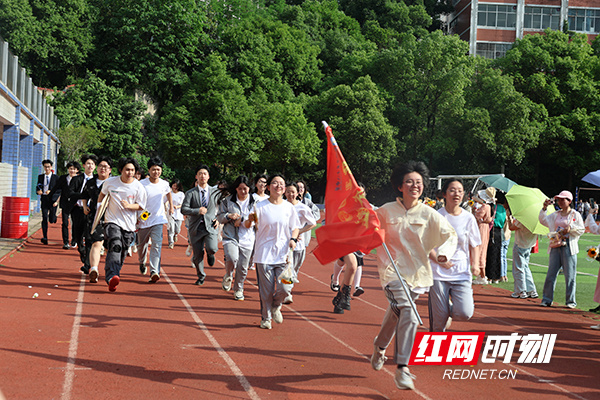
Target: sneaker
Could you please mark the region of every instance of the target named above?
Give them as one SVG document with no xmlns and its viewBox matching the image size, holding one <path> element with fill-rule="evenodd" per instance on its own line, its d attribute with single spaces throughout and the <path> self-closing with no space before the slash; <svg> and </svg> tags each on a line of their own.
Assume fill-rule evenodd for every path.
<svg viewBox="0 0 600 400">
<path fill-rule="evenodd" d="M 191 245 L 188 245 L 186 251 L 185 255 L 189 257 L 190 255 L 191 257 L 192 252 L 192 248 Z"/>
<path fill-rule="evenodd" d="M 174 243 L 170 243 L 168 246 L 169 249 L 173 249 L 174 247 Z"/>
<path fill-rule="evenodd" d="M 271 321 L 269 320 L 261 320 L 260 327 L 262 329 L 272 329 Z"/>
<path fill-rule="evenodd" d="M 551 304 L 546 302 L 541 302 L 540 305 L 542 307 L 551 307 Z"/>
<path fill-rule="evenodd" d="M 337 314 L 344 314 L 344 309 L 341 305 L 342 296 L 343 296 L 341 292 L 338 292 L 332 301 L 333 306 L 334 304 L 334 308 L 333 312 Z"/>
<path fill-rule="evenodd" d="M 150 279 L 149 278 L 149 283 L 155 283 L 160 279 L 160 275 L 158 273 L 154 272 L 153 274 L 152 272 Z"/>
<path fill-rule="evenodd" d="M 596 313 L 600 312 L 600 304 L 598 307 L 589 309 L 590 312 L 594 312 Z"/>
<path fill-rule="evenodd" d="M 479 284 L 483 285 L 488 284 L 487 278 L 485 278 L 477 277 L 473 282 L 473 284 Z"/>
<path fill-rule="evenodd" d="M 77 247 L 77 243 L 75 242 L 71 242 L 70 248 L 76 249 Z"/>
<path fill-rule="evenodd" d="M 596 330 L 600 330 L 600 323 L 599 325 L 595 325 L 590 327 L 592 329 Z"/>
<path fill-rule="evenodd" d="M 178 241 L 178 237 L 176 234 L 174 237 L 174 242 L 176 243 Z"/>
<path fill-rule="evenodd" d="M 108 287 L 109 291 L 113 292 L 116 291 L 116 287 L 119 285 L 120 281 L 120 277 L 116 275 L 109 280 L 109 285 Z"/>
<path fill-rule="evenodd" d="M 102 257 L 105 253 L 105 248 L 103 247 L 102 246 L 100 250 L 100 254 Z"/>
<path fill-rule="evenodd" d="M 363 294 L 364 294 L 364 289 L 362 287 L 358 286 L 354 288 L 356 289 L 355 290 L 353 294 L 354 297 L 358 297 Z"/>
<path fill-rule="evenodd" d="M 194 285 L 202 286 L 203 285 L 205 280 L 203 278 L 199 278 L 195 281 Z"/>
<path fill-rule="evenodd" d="M 397 368 L 394 380 L 397 388 L 403 390 L 414 390 L 414 379 L 417 379 L 414 375 L 410 373 L 409 369 L 406 367 L 401 368 Z"/>
<path fill-rule="evenodd" d="M 535 291 L 529 291 L 531 292 L 527 292 L 529 298 L 530 298 L 534 299 L 539 297 L 538 293 Z"/>
<path fill-rule="evenodd" d="M 130 246 L 127 251 L 127 255 L 128 257 L 132 257 L 132 249 Z"/>
<path fill-rule="evenodd" d="M 135 243 L 134 245 L 129 248 L 131 248 L 133 253 L 137 253 L 138 251 L 138 247 Z"/>
<path fill-rule="evenodd" d="M 65 243 L 62 248 L 66 250 L 70 249 L 70 245 L 67 243 Z"/>
<path fill-rule="evenodd" d="M 140 264 L 139 267 L 140 272 L 143 276 L 144 275 L 147 273 L 147 266 L 146 268 L 145 264 Z"/>
<path fill-rule="evenodd" d="M 374 349 L 373 353 L 371 357 L 371 365 L 374 370 L 378 371 L 382 369 L 387 358 L 385 355 L 385 350 L 381 350 L 379 347 L 374 344 Z"/>
<path fill-rule="evenodd" d="M 249 268 L 249 270 L 256 270 L 256 268 L 254 264 L 252 264 Z"/>
<path fill-rule="evenodd" d="M 511 293 L 510 297 L 513 298 L 520 298 L 520 293 L 514 292 L 512 293 Z"/>
<path fill-rule="evenodd" d="M 576 308 L 576 304 L 574 303 L 570 303 L 565 306 L 570 309 L 574 309 Z"/>
<path fill-rule="evenodd" d="M 335 292 L 339 292 L 340 289 L 340 285 L 338 283 L 334 283 L 333 276 L 334 276 L 332 273 L 331 278 L 330 285 L 330 289 Z"/>
<path fill-rule="evenodd" d="M 351 309 L 350 303 L 351 299 L 350 292 L 350 286 L 345 285 L 341 290 L 342 297 L 339 303 L 340 307 L 341 307 L 345 310 L 346 310 L 350 311 Z"/>
<path fill-rule="evenodd" d="M 243 290 L 238 290 L 234 292 L 234 300 L 241 301 L 245 300 L 244 299 L 244 297 Z"/>
<path fill-rule="evenodd" d="M 283 304 L 292 304 L 293 302 L 293 297 L 291 294 L 287 296 L 286 297 L 283 301 Z"/>
<path fill-rule="evenodd" d="M 281 311 L 282 306 L 280 305 L 276 307 L 273 307 L 272 310 L 272 317 L 274 322 L 280 324 L 283 322 L 283 317 Z"/>
<path fill-rule="evenodd" d="M 222 282 L 222 289 L 225 291 L 229 291 L 231 290 L 232 278 L 231 276 L 224 276 Z"/>
<path fill-rule="evenodd" d="M 89 282 L 92 283 L 97 283 L 98 281 L 98 272 L 97 268 L 94 267 L 90 269 L 89 276 Z"/>
<path fill-rule="evenodd" d="M 84 274 L 88 275 L 89 273 L 89 267 L 88 267 L 84 265 L 80 267 L 80 272 L 81 270 Z"/>
<path fill-rule="evenodd" d="M 519 296 L 520 299 L 525 299 L 529 297 L 528 293 L 526 292 L 521 292 Z"/>
<path fill-rule="evenodd" d="M 215 258 L 214 254 L 207 254 L 207 262 L 209 266 L 214 266 L 215 262 Z"/>
</svg>

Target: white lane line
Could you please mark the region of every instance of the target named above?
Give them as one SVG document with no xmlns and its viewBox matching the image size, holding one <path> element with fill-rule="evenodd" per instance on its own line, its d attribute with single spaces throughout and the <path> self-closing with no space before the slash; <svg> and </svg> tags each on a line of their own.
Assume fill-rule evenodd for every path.
<svg viewBox="0 0 600 400">
<path fill-rule="evenodd" d="M 171 287 L 174 292 L 179 298 L 186 308 L 193 319 L 203 332 L 215 349 L 227 364 L 240 383 L 243 388 L 251 399 L 256 400 L 260 400 L 260 398 L 234 361 L 220 345 L 190 305 L 185 298 L 180 292 L 174 283 L 170 279 L 163 268 L 162 274 Z"/>
<path fill-rule="evenodd" d="M 73 384 L 76 358 L 77 354 L 79 330 L 80 330 L 85 284 L 87 275 L 81 274 L 80 286 L 79 289 L 75 314 L 71 334 L 68 356 L 67 363 L 65 370 L 65 379 L 63 384 L 63 388 L 61 396 L 61 400 L 69 400 L 71 395 Z"/>
<path fill-rule="evenodd" d="M 516 369 L 521 370 L 532 377 L 536 378 L 539 382 L 548 384 L 560 390 L 561 391 L 581 400 L 587 400 L 587 399 L 562 387 L 548 381 L 526 370 L 521 366 L 515 366 L 511 364 L 506 365 L 511 365 Z M 322 328 L 288 306 L 288 308 L 307 321 L 333 338 L 341 343 L 346 347 L 366 358 L 370 361 L 370 358 L 366 357 L 352 348 L 348 346 L 343 342 L 336 338 L 323 328 Z M 492 317 L 477 311 L 476 313 L 483 316 L 526 331 L 535 332 L 535 331 L 516 325 L 498 318 Z M 329 287 L 329 284 L 322 281 L 301 271 L 300 273 L 328 287 Z M 371 305 L 378 309 L 383 310 L 382 308 L 363 300 L 367 304 Z M 423 393 L 416 390 L 414 391 L 425 398 L 429 398 Z M 567 346 L 577 348 L 583 350 L 588 350 L 577 346 L 568 344 Z M 394 376 L 394 373 L 390 372 L 389 370 L 385 369 L 388 374 Z M 357 298 L 353 298 L 354 301 Z M 358 298 L 359 300 L 363 299 Z"/>
</svg>

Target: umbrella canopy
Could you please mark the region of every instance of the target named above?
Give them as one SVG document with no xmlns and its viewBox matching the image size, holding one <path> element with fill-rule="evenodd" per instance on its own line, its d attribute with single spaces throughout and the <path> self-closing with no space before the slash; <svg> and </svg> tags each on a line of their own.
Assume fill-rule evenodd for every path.
<svg viewBox="0 0 600 400">
<path fill-rule="evenodd" d="M 542 191 L 536 188 L 532 188 L 515 184 L 508 192 L 506 196 L 510 209 L 512 215 L 528 229 L 533 233 L 544 235 L 549 232 L 548 228 L 542 225 L 538 219 L 539 213 L 543 206 L 544 201 L 548 198 Z M 548 208 L 547 214 L 549 214 L 553 211 Z"/>
<path fill-rule="evenodd" d="M 600 170 L 599 170 L 588 173 L 588 174 L 582 178 L 582 181 L 592 184 L 596 186 L 600 187 Z"/>
<path fill-rule="evenodd" d="M 505 192 L 507 192 L 517 183 L 507 178 L 500 174 L 496 174 L 494 175 L 490 175 L 481 177 L 480 180 L 490 186 L 494 187 Z"/>
</svg>

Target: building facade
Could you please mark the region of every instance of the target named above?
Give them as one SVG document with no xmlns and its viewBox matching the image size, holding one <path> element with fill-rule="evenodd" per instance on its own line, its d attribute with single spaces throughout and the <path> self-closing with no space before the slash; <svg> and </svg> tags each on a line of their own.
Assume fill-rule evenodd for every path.
<svg viewBox="0 0 600 400">
<path fill-rule="evenodd" d="M 448 31 L 452 34 L 458 34 L 462 40 L 469 42 L 470 54 L 475 54 L 492 59 L 504 56 L 515 40 L 520 39 L 525 35 L 542 33 L 546 29 L 561 30 L 565 28 L 574 32 L 587 34 L 590 42 L 600 33 L 600 0 L 453 0 L 455 11 L 449 18 Z"/>
<path fill-rule="evenodd" d="M 0 39 L 0 121 L 2 125 L 0 132 L 0 212 L 3 203 L 2 198 L 6 196 L 30 197 L 30 211 L 39 211 L 39 200 L 36 192 L 37 176 L 42 170 L 41 161 L 45 159 L 51 159 L 55 166 L 59 149 L 59 141 L 56 133 L 59 128 L 59 120 L 54 114 L 53 108 L 48 105 L 41 92 L 32 82 L 32 80 L 18 62 L 18 57 L 14 56 L 9 49 L 8 43 Z"/>
</svg>

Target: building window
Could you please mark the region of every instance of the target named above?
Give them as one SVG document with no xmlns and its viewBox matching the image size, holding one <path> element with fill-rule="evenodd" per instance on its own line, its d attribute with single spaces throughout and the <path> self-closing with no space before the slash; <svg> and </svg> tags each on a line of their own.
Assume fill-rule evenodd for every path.
<svg viewBox="0 0 600 400">
<path fill-rule="evenodd" d="M 568 15 L 569 29 L 579 32 L 594 33 L 600 33 L 600 10 L 582 9 L 576 9 L 570 8 L 568 11 Z"/>
<path fill-rule="evenodd" d="M 505 28 L 514 28 L 516 24 L 516 5 L 479 4 L 478 11 L 478 26 L 486 27 Z"/>
<path fill-rule="evenodd" d="M 524 29 L 530 29 L 543 30 L 549 28 L 553 30 L 558 30 L 560 26 L 560 8 L 550 7 L 536 7 L 526 6 L 524 13 Z"/>
<path fill-rule="evenodd" d="M 507 51 L 512 47 L 512 43 L 483 43 L 481 42 L 476 44 L 476 54 L 479 56 L 490 59 L 495 59 L 500 58 L 505 56 Z"/>
</svg>

